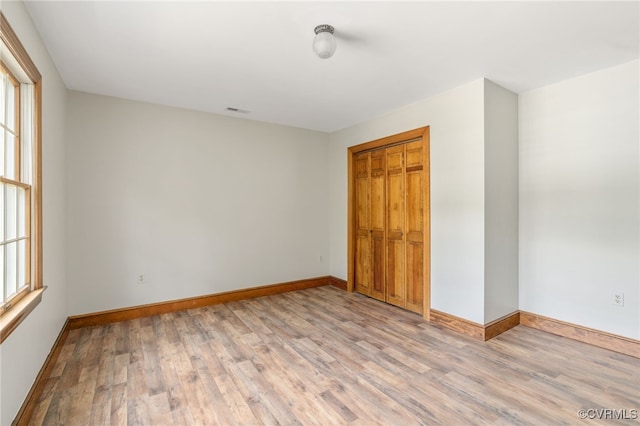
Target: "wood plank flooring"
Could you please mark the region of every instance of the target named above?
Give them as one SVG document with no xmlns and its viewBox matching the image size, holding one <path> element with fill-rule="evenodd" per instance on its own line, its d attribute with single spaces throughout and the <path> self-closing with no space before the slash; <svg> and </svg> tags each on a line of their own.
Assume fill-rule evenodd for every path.
<svg viewBox="0 0 640 426">
<path fill-rule="evenodd" d="M 481 342 L 425 322 L 420 316 L 362 296 L 326 286 L 299 291 L 70 331 L 59 358 L 31 419 L 33 425 L 304 425 L 521 424 L 579 424 L 578 409 L 623 409 L 627 418 L 640 408 L 640 360 L 519 325 L 488 342 Z M 636 424 L 638 420 L 594 420 L 587 420 L 587 424 Z"/>
</svg>

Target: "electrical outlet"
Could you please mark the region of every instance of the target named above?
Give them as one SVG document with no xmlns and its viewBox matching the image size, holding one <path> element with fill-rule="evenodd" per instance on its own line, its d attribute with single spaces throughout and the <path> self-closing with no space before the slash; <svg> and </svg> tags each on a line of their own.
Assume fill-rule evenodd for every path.
<svg viewBox="0 0 640 426">
<path fill-rule="evenodd" d="M 620 293 L 616 292 L 618 293 L 614 293 L 613 298 L 613 302 L 612 300 L 613 305 L 620 307 L 624 307 L 624 293 Z"/>
<path fill-rule="evenodd" d="M 138 274 L 137 277 L 137 283 L 140 284 L 144 284 L 145 282 L 145 278 L 144 274 Z"/>
</svg>

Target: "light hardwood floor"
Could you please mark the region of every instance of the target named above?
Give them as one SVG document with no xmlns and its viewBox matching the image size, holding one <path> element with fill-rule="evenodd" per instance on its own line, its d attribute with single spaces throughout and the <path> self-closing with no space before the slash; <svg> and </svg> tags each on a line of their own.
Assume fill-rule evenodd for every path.
<svg viewBox="0 0 640 426">
<path fill-rule="evenodd" d="M 216 425 L 255 424 L 307 425 L 514 424 L 579 424 L 578 409 L 640 409 L 640 360 L 522 326 L 517 327 L 485 343 L 442 329 L 423 320 L 420 316 L 362 296 L 327 286 L 289 293 L 70 331 L 55 367 L 31 419 L 31 424 L 100 425 Z"/>
</svg>

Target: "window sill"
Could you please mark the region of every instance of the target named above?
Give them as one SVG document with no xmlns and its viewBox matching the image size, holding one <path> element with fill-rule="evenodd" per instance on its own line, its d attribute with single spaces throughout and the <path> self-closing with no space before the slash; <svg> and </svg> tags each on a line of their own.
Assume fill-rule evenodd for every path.
<svg viewBox="0 0 640 426">
<path fill-rule="evenodd" d="M 35 308 L 42 301 L 42 293 L 46 290 L 46 287 L 32 291 L 22 298 L 8 311 L 0 317 L 0 345 L 18 326 Z"/>
</svg>

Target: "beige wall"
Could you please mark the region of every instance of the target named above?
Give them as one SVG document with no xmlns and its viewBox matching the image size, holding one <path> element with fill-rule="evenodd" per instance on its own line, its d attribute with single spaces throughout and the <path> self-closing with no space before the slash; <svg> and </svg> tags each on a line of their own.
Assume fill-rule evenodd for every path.
<svg viewBox="0 0 640 426">
<path fill-rule="evenodd" d="M 77 92 L 69 92 L 68 148 L 69 292 L 69 314 L 79 314 L 327 275 L 329 266 L 327 203 L 328 136 L 323 133 Z M 138 274 L 145 275 L 145 284 L 137 284 Z"/>
<path fill-rule="evenodd" d="M 519 301 L 518 284 L 518 98 L 516 94 L 505 89 L 490 81 L 485 80 L 485 96 L 484 100 L 485 118 L 485 151 L 484 155 L 485 165 L 485 265 L 484 322 L 487 323 L 518 310 Z"/>
<path fill-rule="evenodd" d="M 520 309 L 636 339 L 640 338 L 640 208 L 639 63 L 637 59 L 632 62 L 574 78 L 524 93 L 519 96 L 520 172 Z M 612 304 L 614 292 L 625 293 L 625 306 L 621 308 Z"/>
<path fill-rule="evenodd" d="M 28 317 L 0 346 L 0 424 L 9 425 L 14 418 L 45 360 L 67 317 L 66 230 L 66 142 L 65 137 L 66 89 L 41 40 L 22 2 L 2 2 L 2 11 L 25 47 L 43 77 L 43 166 L 43 252 L 44 284 L 49 288 L 44 292 L 42 301 Z"/>
</svg>

